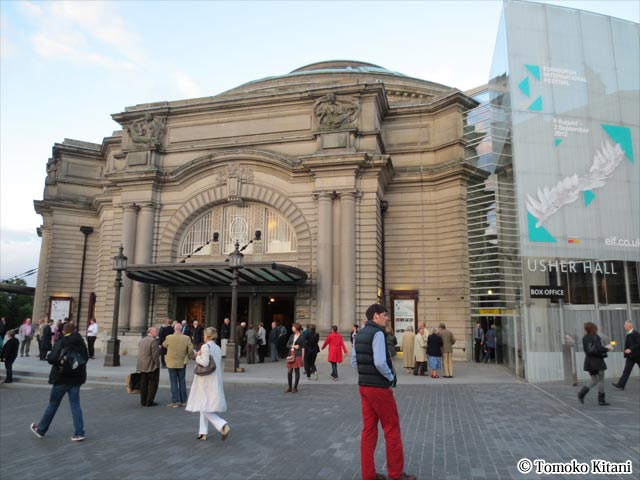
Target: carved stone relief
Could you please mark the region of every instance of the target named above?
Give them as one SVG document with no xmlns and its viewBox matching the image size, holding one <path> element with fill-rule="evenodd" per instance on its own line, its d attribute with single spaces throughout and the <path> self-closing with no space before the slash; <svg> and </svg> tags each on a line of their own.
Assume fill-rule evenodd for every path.
<svg viewBox="0 0 640 480">
<path fill-rule="evenodd" d="M 215 185 L 227 184 L 227 193 L 228 201 L 232 201 L 236 202 L 241 200 L 241 188 L 242 184 L 254 183 L 254 174 L 251 168 L 239 164 L 235 164 L 222 169 L 217 174 Z"/>
<path fill-rule="evenodd" d="M 331 93 L 315 101 L 313 113 L 319 130 L 333 130 L 352 127 L 356 121 L 359 108 L 358 104 L 354 101 L 343 98 L 337 98 L 335 94 Z"/>
<path fill-rule="evenodd" d="M 166 128 L 164 120 L 147 113 L 144 118 L 133 121 L 126 129 L 130 137 L 132 142 L 136 148 L 153 149 L 161 148 L 165 136 Z"/>
</svg>

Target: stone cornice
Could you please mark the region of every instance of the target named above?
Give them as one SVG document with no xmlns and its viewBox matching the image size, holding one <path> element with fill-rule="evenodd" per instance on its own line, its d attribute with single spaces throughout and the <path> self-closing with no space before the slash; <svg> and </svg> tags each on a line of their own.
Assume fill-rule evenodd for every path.
<svg viewBox="0 0 640 480">
<path fill-rule="evenodd" d="M 474 181 L 480 181 L 486 177 L 482 171 L 462 161 L 453 161 L 445 164 L 431 167 L 420 166 L 416 167 L 404 167 L 396 169 L 393 181 L 393 186 L 407 186 L 407 184 L 423 184 L 428 181 L 430 185 L 445 183 L 454 180 L 461 180 L 467 183 Z"/>
<path fill-rule="evenodd" d="M 458 106 L 464 110 L 474 108 L 479 105 L 477 101 L 469 97 L 459 90 L 455 90 L 451 92 L 434 98 L 432 102 L 412 105 L 395 106 L 390 109 L 390 115 L 395 116 L 415 115 L 435 113 L 451 106 Z"/>
</svg>

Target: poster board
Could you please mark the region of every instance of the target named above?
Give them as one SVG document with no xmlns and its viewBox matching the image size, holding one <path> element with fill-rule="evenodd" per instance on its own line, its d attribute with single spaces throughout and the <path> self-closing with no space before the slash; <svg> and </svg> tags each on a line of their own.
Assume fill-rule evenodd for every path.
<svg viewBox="0 0 640 480">
<path fill-rule="evenodd" d="M 417 313 L 418 291 L 390 291 L 391 294 L 393 330 L 398 342 L 401 347 L 403 334 L 407 327 L 413 327 L 414 332 L 416 331 L 417 321 Z"/>
<path fill-rule="evenodd" d="M 49 310 L 48 317 L 55 322 L 58 320 L 64 321 L 65 318 L 72 318 L 72 313 L 73 298 L 69 297 L 50 297 L 49 304 Z"/>
</svg>

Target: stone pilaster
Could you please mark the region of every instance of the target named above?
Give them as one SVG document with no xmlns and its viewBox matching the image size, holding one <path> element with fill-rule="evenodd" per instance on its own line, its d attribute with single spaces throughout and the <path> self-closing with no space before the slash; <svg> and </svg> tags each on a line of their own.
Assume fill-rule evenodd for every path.
<svg viewBox="0 0 640 480">
<path fill-rule="evenodd" d="M 329 331 L 332 320 L 332 288 L 333 266 L 332 249 L 333 227 L 332 210 L 333 192 L 322 192 L 317 194 L 318 206 L 318 217 L 317 236 L 318 240 L 317 289 L 318 323 L 318 329 L 321 331 Z"/>
<path fill-rule="evenodd" d="M 138 216 L 136 237 L 135 258 L 135 264 L 151 264 L 153 243 L 155 211 L 155 207 L 150 204 L 141 206 Z M 149 284 L 138 282 L 133 282 L 131 304 L 131 313 L 130 332 L 144 332 L 147 328 L 148 318 Z"/>
<path fill-rule="evenodd" d="M 356 321 L 355 312 L 356 274 L 356 253 L 355 230 L 355 192 L 340 192 L 341 220 L 340 237 L 341 241 L 340 250 L 340 279 L 341 293 L 339 327 L 340 332 L 347 332 Z"/>
<path fill-rule="evenodd" d="M 128 257 L 128 263 L 133 265 L 135 252 L 136 236 L 136 228 L 138 207 L 134 204 L 123 206 L 122 246 L 124 247 L 123 254 Z M 119 330 L 129 330 L 130 326 L 130 315 L 132 291 L 132 286 L 133 282 L 125 274 L 123 277 L 123 285 L 121 292 L 119 314 Z"/>
<path fill-rule="evenodd" d="M 38 274 L 36 284 L 36 290 L 33 305 L 32 317 L 36 323 L 38 318 L 42 318 L 46 315 L 47 309 L 45 301 L 45 279 L 47 276 L 47 271 L 49 247 L 51 237 L 48 228 L 42 227 L 38 230 L 41 236 L 41 242 L 40 255 L 38 267 Z"/>
</svg>

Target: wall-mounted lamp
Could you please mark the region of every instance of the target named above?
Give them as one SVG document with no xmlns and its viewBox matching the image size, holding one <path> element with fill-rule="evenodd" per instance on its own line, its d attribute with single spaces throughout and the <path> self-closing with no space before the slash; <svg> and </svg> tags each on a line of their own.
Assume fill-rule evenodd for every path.
<svg viewBox="0 0 640 480">
<path fill-rule="evenodd" d="M 219 232 L 214 232 L 213 235 L 213 242 L 218 242 L 219 240 Z"/>
<path fill-rule="evenodd" d="M 260 241 L 261 239 L 261 232 L 262 234 L 261 230 L 256 230 L 255 233 L 255 239 L 256 241 Z"/>
<path fill-rule="evenodd" d="M 490 288 L 487 292 L 488 295 L 492 295 L 493 293 L 493 292 Z"/>
</svg>

